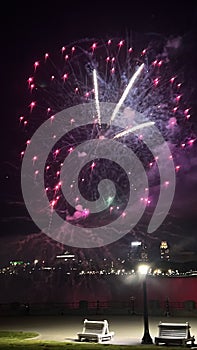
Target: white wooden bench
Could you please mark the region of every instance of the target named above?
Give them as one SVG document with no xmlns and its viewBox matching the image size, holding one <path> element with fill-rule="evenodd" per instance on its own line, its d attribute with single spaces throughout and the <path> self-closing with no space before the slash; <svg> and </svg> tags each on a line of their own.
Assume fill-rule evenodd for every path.
<svg viewBox="0 0 197 350">
<path fill-rule="evenodd" d="M 84 322 L 83 329 L 81 333 L 77 333 L 79 342 L 80 341 L 82 340 L 87 341 L 94 341 L 101 342 L 105 340 L 110 340 L 114 336 L 114 332 L 109 332 L 108 320 L 98 321 L 92 321 L 85 319 Z"/>
<path fill-rule="evenodd" d="M 158 326 L 159 328 L 159 333 L 158 337 L 155 337 L 155 344 L 158 345 L 161 343 L 168 344 L 166 345 L 170 344 L 187 345 L 188 342 L 191 342 L 192 347 L 193 346 L 195 341 L 195 337 L 190 335 L 190 329 L 191 327 L 188 322 L 184 323 L 164 323 L 160 322 Z"/>
</svg>

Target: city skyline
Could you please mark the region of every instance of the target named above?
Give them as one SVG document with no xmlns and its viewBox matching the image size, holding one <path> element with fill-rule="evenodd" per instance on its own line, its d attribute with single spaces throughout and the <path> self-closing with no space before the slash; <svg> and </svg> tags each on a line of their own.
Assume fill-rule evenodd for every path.
<svg viewBox="0 0 197 350">
<path fill-rule="evenodd" d="M 28 261 L 16 260 L 9 261 L 8 265 L 0 266 L 0 275 L 3 277 L 7 276 L 10 278 L 15 276 L 24 277 L 30 275 L 40 276 L 44 273 L 52 275 L 60 274 L 63 282 L 66 276 L 71 274 L 71 278 L 77 278 L 77 276 L 96 275 L 138 275 L 139 266 L 146 265 L 148 266 L 148 274 L 154 276 L 167 276 L 171 277 L 180 276 L 192 276 L 197 275 L 197 264 L 195 261 L 187 263 L 184 262 L 180 263 L 170 258 L 170 248 L 167 241 L 161 241 L 159 246 L 157 259 L 151 256 L 151 253 L 145 243 L 141 241 L 132 241 L 128 247 L 128 250 L 126 256 L 109 257 L 96 260 L 87 256 L 82 259 L 76 254 L 72 254 L 68 251 L 49 258 L 45 249 L 39 259 L 29 260 Z"/>
</svg>

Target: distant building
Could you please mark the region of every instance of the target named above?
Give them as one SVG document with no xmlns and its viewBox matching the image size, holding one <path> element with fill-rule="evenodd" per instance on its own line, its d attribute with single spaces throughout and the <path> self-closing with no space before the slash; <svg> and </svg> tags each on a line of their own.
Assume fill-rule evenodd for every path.
<svg viewBox="0 0 197 350">
<path fill-rule="evenodd" d="M 161 260 L 169 261 L 170 260 L 169 247 L 167 241 L 161 241 L 160 248 L 160 256 Z"/>
<path fill-rule="evenodd" d="M 128 256 L 130 262 L 144 262 L 148 261 L 148 252 L 147 247 L 145 243 L 140 241 L 132 241 L 131 244 Z"/>
<path fill-rule="evenodd" d="M 69 259 L 75 260 L 75 255 L 73 254 L 71 254 L 67 251 L 63 252 L 65 253 L 56 256 L 57 259 L 64 259 L 62 260 L 67 261 Z"/>
</svg>

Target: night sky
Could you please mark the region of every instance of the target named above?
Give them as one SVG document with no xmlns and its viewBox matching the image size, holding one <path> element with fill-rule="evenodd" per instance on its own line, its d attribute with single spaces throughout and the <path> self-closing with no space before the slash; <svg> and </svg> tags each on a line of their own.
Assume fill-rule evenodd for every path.
<svg viewBox="0 0 197 350">
<path fill-rule="evenodd" d="M 187 87 L 187 99 L 192 108 L 191 119 L 193 131 L 197 133 L 197 71 L 196 67 L 197 59 L 197 8 L 195 0 L 186 2 L 174 1 L 161 2 L 157 1 L 141 2 L 87 2 L 74 3 L 58 2 L 52 5 L 47 2 L 18 2 L 5 4 L 1 11 L 1 108 L 1 140 L 2 144 L 1 158 L 0 196 L 2 207 L 1 211 L 0 252 L 0 264 L 4 264 L 13 259 L 33 259 L 47 249 L 51 253 L 63 252 L 67 248 L 54 242 L 43 234 L 39 234 L 39 229 L 33 224 L 23 204 L 20 181 L 20 170 L 21 164 L 20 153 L 24 148 L 27 137 L 19 127 L 19 117 L 27 103 L 26 83 L 34 62 L 46 52 L 55 50 L 70 42 L 84 38 L 95 38 L 124 37 L 129 34 L 140 35 L 158 34 L 164 37 L 182 37 L 182 44 L 177 57 L 178 66 L 183 67 L 183 79 Z M 150 237 L 150 244 L 159 247 L 159 241 L 166 238 L 169 242 L 175 257 L 179 260 L 197 260 L 197 148 L 197 141 L 195 141 L 189 156 L 185 157 L 185 165 L 182 175 L 178 177 L 175 197 L 170 215 L 156 234 Z M 121 242 L 116 242 L 102 250 L 108 254 L 118 255 Z M 146 234 L 141 227 L 133 236 L 126 236 L 123 243 L 127 246 L 133 238 L 144 238 Z M 102 252 L 95 250 L 88 253 L 102 256 Z"/>
</svg>

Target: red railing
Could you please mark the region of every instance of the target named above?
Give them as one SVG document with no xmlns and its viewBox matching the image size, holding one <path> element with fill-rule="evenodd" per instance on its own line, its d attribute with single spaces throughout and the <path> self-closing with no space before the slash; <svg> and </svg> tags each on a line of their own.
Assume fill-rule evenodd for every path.
<svg viewBox="0 0 197 350">
<path fill-rule="evenodd" d="M 93 301 L 81 300 L 76 302 L 66 303 L 24 303 L 20 303 L 16 302 L 4 304 L 0 304 L 0 315 L 13 314 L 18 314 L 22 315 L 29 314 L 38 314 L 47 315 L 52 314 L 56 315 L 61 314 L 78 314 L 86 312 L 87 313 L 109 313 L 120 312 L 123 314 L 141 314 L 143 311 L 143 307 L 142 302 L 139 306 L 135 300 L 123 301 Z M 149 300 L 148 305 L 150 314 L 153 315 L 157 313 L 166 314 L 172 314 L 180 311 L 197 312 L 197 303 L 191 300 L 186 301 L 182 302 L 176 302 L 164 301 L 160 302 L 156 300 Z"/>
</svg>

